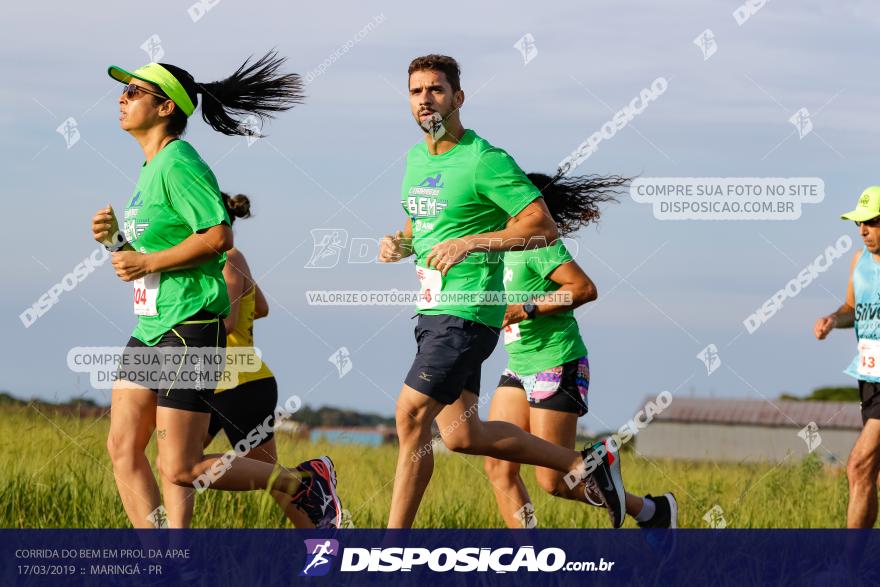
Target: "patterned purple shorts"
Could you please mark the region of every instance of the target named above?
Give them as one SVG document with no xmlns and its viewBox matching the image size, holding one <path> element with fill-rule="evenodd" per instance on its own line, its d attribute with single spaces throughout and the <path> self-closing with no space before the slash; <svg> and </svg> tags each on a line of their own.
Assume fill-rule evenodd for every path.
<svg viewBox="0 0 880 587">
<path fill-rule="evenodd" d="M 524 390 L 532 407 L 575 413 L 581 416 L 587 413 L 588 408 L 589 368 L 588 358 L 586 356 L 532 375 L 520 375 L 508 369 L 504 371 L 499 382 L 499 386 L 518 387 Z"/>
</svg>

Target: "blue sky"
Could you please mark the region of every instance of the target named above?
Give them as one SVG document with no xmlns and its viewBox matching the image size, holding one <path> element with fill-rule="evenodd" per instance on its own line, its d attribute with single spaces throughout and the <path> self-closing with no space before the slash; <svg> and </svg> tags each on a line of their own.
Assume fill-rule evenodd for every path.
<svg viewBox="0 0 880 587">
<path fill-rule="evenodd" d="M 136 67 L 150 60 L 140 44 L 158 34 L 166 61 L 186 68 L 201 82 L 226 77 L 246 57 L 276 47 L 292 71 L 308 74 L 381 14 L 381 20 L 307 87 L 307 104 L 280 116 L 265 129 L 269 136 L 249 146 L 243 138 L 219 136 L 195 116 L 187 136 L 212 167 L 224 189 L 251 195 L 255 217 L 236 224 L 236 240 L 270 298 L 271 315 L 256 325 L 257 341 L 279 381 L 281 395 L 299 394 L 307 403 L 389 414 L 415 350 L 410 308 L 309 308 L 305 290 L 415 288 L 412 265 L 340 264 L 332 269 L 308 269 L 312 228 L 342 228 L 352 237 L 380 237 L 403 226 L 399 192 L 406 150 L 420 139 L 405 99 L 408 60 L 433 51 L 457 57 L 467 98 L 461 115 L 465 125 L 512 154 L 525 171 L 549 171 L 659 75 L 668 79 L 668 90 L 579 167 L 579 171 L 663 177 L 821 177 L 825 183 L 825 201 L 804 206 L 801 218 L 793 221 L 662 221 L 628 197 L 607 209 L 601 226 L 580 232 L 577 260 L 598 285 L 600 299 L 578 314 L 592 366 L 590 429 L 616 427 L 633 414 L 642 399 L 665 390 L 696 397 L 776 397 L 782 392 L 805 394 L 818 385 L 851 383 L 841 372 L 856 351 L 852 332 L 838 331 L 822 344 L 811 338 L 812 322 L 842 303 L 849 257 L 838 261 L 752 335 L 741 322 L 844 233 L 860 245 L 854 225 L 838 220 L 867 185 L 878 183 L 872 139 L 880 127 L 875 112 L 875 38 L 880 12 L 868 2 L 768 3 L 740 27 L 732 15 L 738 1 L 592 3 L 448 2 L 436 13 L 405 3 L 352 3 L 330 10 L 281 2 L 249 3 L 220 0 L 195 23 L 181 3 L 124 4 L 112 9 L 60 3 L 50 10 L 22 3 L 7 7 L 0 30 L 11 49 L 3 55 L 0 121 L 5 187 L 4 273 L 0 325 L 5 335 L 0 386 L 18 395 L 60 399 L 82 394 L 105 403 L 108 396 L 68 370 L 65 358 L 70 347 L 123 345 L 133 328 L 129 288 L 103 265 L 26 330 L 17 316 L 95 249 L 88 228 L 93 211 L 108 202 L 121 209 L 131 192 L 143 156 L 135 141 L 117 128 L 117 84 L 105 75 L 107 64 Z M 501 345 L 483 368 L 483 394 L 490 394 L 506 360 Z M 341 378 L 327 357 L 342 345 L 350 350 L 354 369 Z M 708 344 L 716 344 L 723 365 L 710 375 L 695 355 Z M 800 139 L 789 119 L 802 106 L 811 112 L 814 131 Z M 706 28 L 712 29 L 719 50 L 707 61 L 693 41 Z M 69 149 L 56 129 L 68 116 L 76 119 L 80 140 Z M 529 32 L 539 53 L 527 65 L 513 45 Z"/>
</svg>

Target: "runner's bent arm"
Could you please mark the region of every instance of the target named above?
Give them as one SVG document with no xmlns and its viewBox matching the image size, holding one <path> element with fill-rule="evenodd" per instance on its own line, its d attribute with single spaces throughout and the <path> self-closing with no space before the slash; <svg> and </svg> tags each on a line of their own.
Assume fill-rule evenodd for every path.
<svg viewBox="0 0 880 587">
<path fill-rule="evenodd" d="M 814 326 L 814 333 L 817 339 L 822 340 L 827 337 L 831 330 L 835 328 L 852 328 L 854 325 L 855 315 L 855 306 L 853 282 L 853 272 L 863 251 L 860 251 L 855 254 L 851 264 L 848 283 L 845 303 L 834 312 L 817 320 Z"/>
<path fill-rule="evenodd" d="M 227 291 L 230 304 L 230 312 L 224 320 L 224 325 L 227 332 L 231 332 L 237 321 L 240 304 L 240 299 L 243 294 L 246 280 L 239 265 L 240 255 L 236 250 L 230 250 L 227 254 L 227 261 L 223 270 L 223 276 L 226 283 Z"/>
<path fill-rule="evenodd" d="M 113 211 L 112 206 L 108 206 L 96 212 L 92 222 L 92 226 L 93 236 L 96 241 L 103 244 L 110 239 L 111 235 L 119 230 L 118 224 Z M 127 241 L 124 246 L 119 250 L 132 251 L 136 250 Z"/>
<path fill-rule="evenodd" d="M 112 262 L 118 276 L 125 281 L 131 281 L 152 273 L 184 269 L 198 266 L 230 249 L 233 245 L 232 228 L 226 224 L 219 224 L 193 234 L 178 244 L 168 249 L 146 254 L 134 251 L 125 251 L 113 253 Z"/>
<path fill-rule="evenodd" d="M 379 262 L 396 262 L 413 254 L 412 241 L 412 223 L 411 218 L 407 218 L 406 224 L 403 230 L 397 232 L 394 236 L 389 235 L 384 237 L 380 243 Z"/>
<path fill-rule="evenodd" d="M 575 261 L 570 261 L 557 266 L 547 277 L 554 282 L 560 284 L 561 288 L 551 293 L 555 297 L 564 296 L 568 294 L 570 302 L 561 301 L 543 301 L 541 296 L 535 297 L 533 301 L 536 306 L 535 316 L 543 316 L 574 309 L 598 298 L 596 286 Z M 504 320 L 503 326 L 520 322 L 529 318 L 525 312 L 522 304 L 511 304 L 507 309 Z"/>
<path fill-rule="evenodd" d="M 229 250 L 233 245 L 233 235 L 231 227 L 226 224 L 220 224 L 193 234 L 177 245 L 168 249 L 147 255 L 147 263 L 148 273 L 185 269 L 198 266 L 215 257 Z"/>
<path fill-rule="evenodd" d="M 510 218 L 504 230 L 495 232 L 487 233 L 465 237 L 470 243 L 471 250 L 488 251 L 505 251 L 538 248 L 549 245 L 558 238 L 557 226 L 545 204 L 543 198 L 537 198 L 515 216 Z"/>
<path fill-rule="evenodd" d="M 511 217 L 503 230 L 451 239 L 434 245 L 426 260 L 426 266 L 436 268 L 445 274 L 451 266 L 461 261 L 472 251 L 505 251 L 538 248 L 554 242 L 559 236 L 556 224 L 549 212 L 543 199 L 539 197 L 534 200 L 515 216 Z"/>
<path fill-rule="evenodd" d="M 258 319 L 266 317 L 269 313 L 269 306 L 266 298 L 259 286 L 254 281 L 255 295 L 255 310 L 254 319 Z"/>
</svg>

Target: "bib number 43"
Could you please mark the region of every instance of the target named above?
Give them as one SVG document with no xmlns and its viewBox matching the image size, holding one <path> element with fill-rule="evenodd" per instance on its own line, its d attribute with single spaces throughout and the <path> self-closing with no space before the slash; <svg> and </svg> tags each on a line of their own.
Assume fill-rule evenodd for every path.
<svg viewBox="0 0 880 587">
<path fill-rule="evenodd" d="M 864 339 L 860 339 L 858 346 L 859 353 L 858 374 L 873 377 L 880 377 L 880 340 Z"/>
</svg>

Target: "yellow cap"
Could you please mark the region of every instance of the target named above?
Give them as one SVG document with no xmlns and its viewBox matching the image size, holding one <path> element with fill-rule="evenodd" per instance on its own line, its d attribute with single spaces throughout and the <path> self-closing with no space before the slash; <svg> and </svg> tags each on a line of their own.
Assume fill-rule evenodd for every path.
<svg viewBox="0 0 880 587">
<path fill-rule="evenodd" d="M 841 219 L 862 222 L 870 220 L 880 215 L 880 186 L 870 186 L 863 191 L 858 201 L 856 209 L 841 216 Z"/>
</svg>

